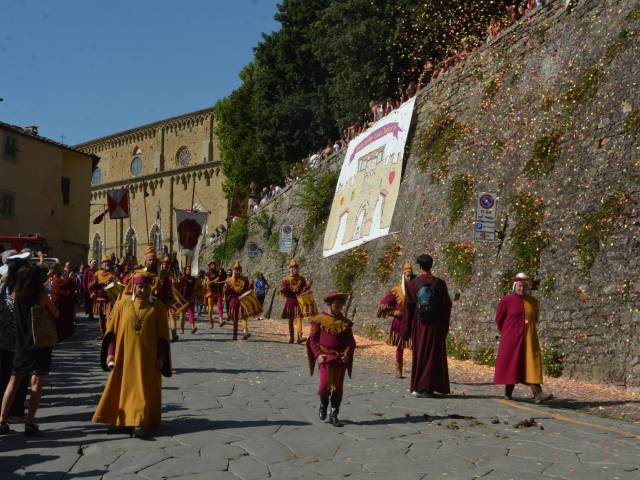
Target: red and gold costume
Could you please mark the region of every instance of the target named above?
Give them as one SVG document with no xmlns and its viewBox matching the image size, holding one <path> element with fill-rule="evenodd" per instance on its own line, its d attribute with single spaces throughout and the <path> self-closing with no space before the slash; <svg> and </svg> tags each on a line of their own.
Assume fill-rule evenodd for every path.
<svg viewBox="0 0 640 480">
<path fill-rule="evenodd" d="M 213 316 L 215 306 L 218 312 L 220 326 L 224 325 L 223 314 L 223 298 L 222 291 L 227 278 L 226 272 L 222 269 L 217 267 L 213 261 L 208 264 L 209 269 L 205 276 L 205 298 L 208 311 L 208 316 L 211 329 L 214 325 Z"/>
<path fill-rule="evenodd" d="M 297 273 L 298 265 L 295 259 L 289 261 L 289 267 L 292 271 L 292 273 L 283 278 L 280 284 L 278 295 L 285 300 L 282 317 L 288 320 L 290 338 L 289 343 L 294 343 L 294 320 L 297 328 L 297 339 L 298 343 L 304 342 L 302 321 L 303 317 L 303 313 L 298 300 L 299 295 L 309 292 L 310 287 L 305 278 Z"/>
<path fill-rule="evenodd" d="M 195 333 L 197 329 L 195 316 L 195 304 L 201 293 L 201 285 L 198 279 L 190 274 L 190 267 L 186 267 L 183 275 L 177 280 L 177 288 L 181 296 L 185 299 L 188 304 L 186 308 L 179 313 L 181 333 L 184 333 L 185 315 L 185 310 L 189 320 L 191 327 L 191 332 Z"/>
<path fill-rule="evenodd" d="M 410 348 L 411 341 L 402 339 L 402 312 L 405 294 L 405 275 L 411 275 L 413 277 L 411 262 L 405 262 L 403 265 L 403 274 L 400 284 L 392 288 L 383 298 L 379 304 L 377 313 L 378 319 L 387 316 L 392 317 L 387 344 L 396 347 L 396 378 L 402 378 L 403 360 L 403 354 L 404 348 Z"/>
<path fill-rule="evenodd" d="M 104 335 L 106 327 L 106 320 L 116 300 L 109 297 L 105 289 L 108 285 L 116 280 L 116 276 L 109 268 L 110 257 L 103 257 L 102 262 L 103 268 L 98 269 L 95 273 L 93 281 L 90 286 L 91 297 L 92 301 L 92 314 L 99 316 L 99 324 L 102 336 Z"/>
<path fill-rule="evenodd" d="M 307 353 L 311 375 L 313 375 L 316 362 L 318 362 L 320 385 L 318 392 L 321 400 L 320 417 L 324 419 L 329 401 L 331 401 L 331 422 L 335 424 L 333 418 L 337 421 L 337 416 L 343 395 L 343 383 L 346 372 L 351 376 L 353 361 L 353 355 L 356 345 L 352 330 L 353 322 L 341 314 L 335 315 L 328 309 L 324 312 L 311 318 L 311 328 L 309 337 L 307 341 Z M 328 304 L 336 300 L 346 301 L 347 295 L 333 291 L 329 293 L 324 300 Z M 324 361 L 318 361 L 319 356 L 323 356 Z"/>
<path fill-rule="evenodd" d="M 248 329 L 248 317 L 246 313 L 241 307 L 240 298 L 243 294 L 252 290 L 252 286 L 251 282 L 247 277 L 242 275 L 242 270 L 239 261 L 236 261 L 233 266 L 233 271 L 232 276 L 227 278 L 223 288 L 223 295 L 224 299 L 227 304 L 227 310 L 229 319 L 233 322 L 233 339 L 237 341 L 238 325 L 239 320 L 242 319 L 244 332 L 243 339 L 247 339 L 250 335 Z"/>
</svg>

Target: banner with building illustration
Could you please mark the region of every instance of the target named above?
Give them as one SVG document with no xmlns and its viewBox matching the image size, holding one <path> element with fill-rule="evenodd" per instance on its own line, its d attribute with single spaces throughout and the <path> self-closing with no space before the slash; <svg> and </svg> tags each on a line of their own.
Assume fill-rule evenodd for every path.
<svg viewBox="0 0 640 480">
<path fill-rule="evenodd" d="M 388 234 L 396 202 L 398 197 L 406 142 L 411 123 L 415 101 L 413 97 L 354 139 L 349 142 L 347 150 L 340 173 L 325 233 L 323 247 L 323 256 L 327 257 Z"/>
<path fill-rule="evenodd" d="M 191 265 L 192 273 L 197 273 L 199 267 L 198 262 L 198 254 L 203 241 L 208 218 L 208 213 L 181 209 L 175 209 L 176 223 L 176 231 L 179 245 L 180 257 L 189 257 L 188 263 Z"/>
</svg>

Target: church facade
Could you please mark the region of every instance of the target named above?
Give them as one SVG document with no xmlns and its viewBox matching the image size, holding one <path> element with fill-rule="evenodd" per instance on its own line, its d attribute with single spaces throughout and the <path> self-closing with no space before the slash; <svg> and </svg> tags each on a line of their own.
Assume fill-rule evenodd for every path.
<svg viewBox="0 0 640 480">
<path fill-rule="evenodd" d="M 208 108 L 146 125 L 83 143 L 74 148 L 101 158 L 92 173 L 91 186 L 90 229 L 88 241 L 90 248 L 89 256 L 97 258 L 114 253 L 118 258 L 133 257 L 140 261 L 147 246 L 152 244 L 160 255 L 161 251 L 178 252 L 174 209 L 192 209 L 209 213 L 204 242 L 208 242 L 217 227 L 224 224 L 227 214 L 227 201 L 223 192 L 223 176 L 220 165 L 220 153 L 214 132 L 215 122 L 213 108 Z M 108 214 L 97 225 L 92 221 L 106 210 L 107 192 L 123 188 L 129 191 L 130 218 L 111 220 Z"/>
</svg>

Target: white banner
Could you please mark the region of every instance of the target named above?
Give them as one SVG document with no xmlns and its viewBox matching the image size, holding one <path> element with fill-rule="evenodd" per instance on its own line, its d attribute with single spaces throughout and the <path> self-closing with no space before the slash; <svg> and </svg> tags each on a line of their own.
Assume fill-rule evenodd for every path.
<svg viewBox="0 0 640 480">
<path fill-rule="evenodd" d="M 411 123 L 415 100 L 414 97 L 376 123 L 349 143 L 334 196 L 331 212 L 328 220 L 323 243 L 323 256 L 327 257 L 388 234 L 399 192 L 406 142 Z"/>
<path fill-rule="evenodd" d="M 180 256 L 186 256 L 190 257 L 191 270 L 193 275 L 197 274 L 198 270 L 198 254 L 203 241 L 206 226 L 208 218 L 208 213 L 179 209 L 175 209 L 176 219 L 176 231 L 178 240 Z"/>
</svg>

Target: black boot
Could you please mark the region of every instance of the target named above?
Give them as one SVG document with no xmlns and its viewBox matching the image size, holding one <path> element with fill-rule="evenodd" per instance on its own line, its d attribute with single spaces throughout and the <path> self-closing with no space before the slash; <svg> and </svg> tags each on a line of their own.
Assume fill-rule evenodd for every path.
<svg viewBox="0 0 640 480">
<path fill-rule="evenodd" d="M 319 417 L 322 421 L 326 420 L 329 401 L 329 397 L 327 396 L 321 396 L 321 403 L 319 409 Z"/>
<path fill-rule="evenodd" d="M 341 398 L 338 398 L 334 390 L 331 396 L 331 408 L 329 418 L 329 422 L 335 427 L 342 427 L 343 425 L 338 418 L 339 408 L 340 408 Z"/>
<path fill-rule="evenodd" d="M 514 389 L 515 385 L 505 385 L 505 391 L 504 398 L 508 400 L 512 400 L 512 396 Z"/>
</svg>

